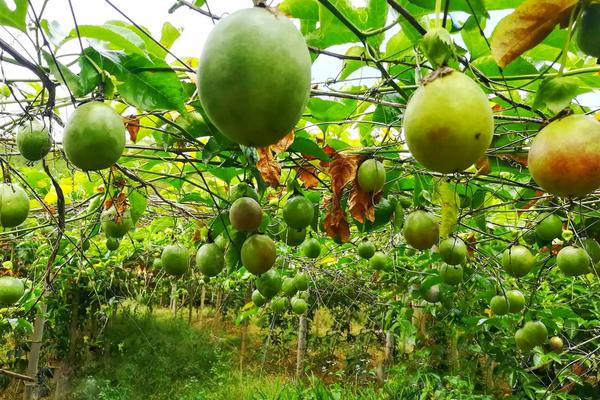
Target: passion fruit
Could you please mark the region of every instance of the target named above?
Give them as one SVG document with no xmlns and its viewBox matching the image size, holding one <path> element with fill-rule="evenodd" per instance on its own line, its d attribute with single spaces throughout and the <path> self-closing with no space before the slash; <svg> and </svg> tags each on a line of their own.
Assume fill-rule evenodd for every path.
<svg viewBox="0 0 600 400">
<path fill-rule="evenodd" d="M 30 161 L 36 161 L 40 160 L 46 156 L 50 150 L 52 145 L 52 140 L 46 127 L 41 122 L 34 120 L 29 120 L 20 126 L 16 136 L 16 141 L 17 147 L 21 155 L 26 159 Z"/>
<path fill-rule="evenodd" d="M 375 252 L 375 253 L 369 260 L 369 265 L 372 269 L 377 270 L 385 270 L 387 267 L 388 261 L 388 257 L 382 252 Z"/>
<path fill-rule="evenodd" d="M 302 251 L 305 257 L 309 258 L 314 259 L 318 258 L 321 252 L 321 245 L 319 241 L 315 238 L 310 238 L 305 240 L 302 244 Z"/>
<path fill-rule="evenodd" d="M 456 265 L 464 263 L 466 260 L 467 252 L 467 248 L 464 242 L 459 238 L 448 238 L 441 241 L 438 246 L 439 250 L 439 254 L 444 262 L 450 265 Z"/>
<path fill-rule="evenodd" d="M 258 193 L 254 187 L 245 182 L 242 182 L 230 188 L 229 195 L 229 201 L 233 203 L 236 200 L 242 197 L 249 197 L 259 202 L 259 197 Z"/>
<path fill-rule="evenodd" d="M 494 315 L 505 315 L 508 313 L 509 309 L 509 302 L 507 298 L 505 296 L 501 295 L 497 295 L 493 297 L 492 298 L 490 302 L 490 308 L 491 310 Z"/>
<path fill-rule="evenodd" d="M 295 314 L 299 315 L 303 314 L 307 311 L 308 307 L 307 303 L 304 299 L 295 297 L 290 301 L 292 310 Z"/>
<path fill-rule="evenodd" d="M 600 36 L 600 26 L 597 21 L 600 21 L 600 3 L 584 3 L 585 5 L 577 24 L 577 42 L 580 49 L 581 50 L 588 55 L 596 58 L 600 58 L 600 44 L 598 40 Z"/>
<path fill-rule="evenodd" d="M 289 299 L 286 297 L 277 296 L 277 297 L 272 298 L 271 303 L 271 308 L 274 313 L 278 314 L 282 313 L 286 311 L 290 304 Z"/>
<path fill-rule="evenodd" d="M 407 243 L 416 249 L 423 250 L 431 248 L 434 244 L 438 242 L 439 236 L 439 226 L 435 216 L 425 211 L 419 210 L 413 212 L 408 215 L 405 221 L 403 231 L 404 236 Z"/>
<path fill-rule="evenodd" d="M 510 248 L 505 250 L 502 256 L 502 265 L 505 271 L 510 275 L 516 277 L 522 277 L 526 275 L 531 271 L 535 264 L 535 258 L 526 247 L 519 245 L 515 245 Z"/>
<path fill-rule="evenodd" d="M 243 232 L 256 232 L 260 225 L 261 225 L 263 213 L 259 203 L 255 200 L 249 197 L 241 197 L 233 202 L 229 211 L 229 218 L 233 227 L 237 230 Z"/>
<path fill-rule="evenodd" d="M 547 339 L 548 332 L 546 326 L 540 321 L 529 321 L 522 327 L 526 340 L 534 346 L 541 345 L 545 343 Z"/>
<path fill-rule="evenodd" d="M 368 159 L 362 163 L 358 169 L 357 176 L 360 189 L 364 192 L 378 192 L 382 190 L 384 186 L 386 178 L 385 166 L 377 160 L 373 159 Z"/>
<path fill-rule="evenodd" d="M 281 240 L 282 240 L 289 246 L 295 247 L 303 243 L 306 237 L 306 228 L 298 230 L 291 228 L 287 228 L 282 231 L 280 236 Z"/>
<path fill-rule="evenodd" d="M 256 275 L 262 274 L 270 270 L 276 259 L 276 250 L 274 241 L 268 236 L 261 234 L 255 234 L 245 240 L 241 248 L 241 261 L 242 263 L 248 271 Z"/>
<path fill-rule="evenodd" d="M 196 256 L 196 265 L 202 274 L 208 277 L 212 277 L 217 275 L 225 268 L 225 258 L 223 250 L 215 243 L 209 243 L 201 246 L 198 250 Z"/>
<path fill-rule="evenodd" d="M 295 275 L 294 280 L 294 284 L 297 290 L 300 291 L 306 291 L 309 287 L 310 280 L 307 274 L 300 272 Z"/>
<path fill-rule="evenodd" d="M 125 129 L 122 118 L 109 105 L 99 102 L 89 102 L 78 107 L 74 112 L 65 127 L 63 137 L 63 148 L 68 160 L 77 167 L 85 171 L 108 169 L 119 159 L 125 148 Z"/>
<path fill-rule="evenodd" d="M 521 291 L 517 290 L 510 290 L 506 292 L 506 297 L 509 303 L 509 311 L 512 313 L 517 313 L 522 311 L 525 306 L 525 300 L 524 296 Z"/>
<path fill-rule="evenodd" d="M 282 284 L 282 279 L 279 273 L 276 270 L 272 269 L 259 276 L 256 281 L 256 285 L 257 289 L 266 299 L 270 299 L 274 297 L 281 290 Z"/>
<path fill-rule="evenodd" d="M 253 303 L 258 307 L 260 307 L 267 303 L 267 299 L 256 289 L 255 289 L 252 294 L 251 298 Z"/>
<path fill-rule="evenodd" d="M 555 214 L 543 213 L 537 217 L 538 222 L 535 228 L 535 232 L 537 237 L 542 240 L 546 241 L 550 241 L 556 238 L 561 237 L 562 233 L 562 222 L 559 216 Z"/>
<path fill-rule="evenodd" d="M 427 288 L 423 293 L 423 298 L 428 302 L 432 303 L 436 303 L 440 301 L 441 293 L 441 289 L 439 284 L 435 284 Z"/>
<path fill-rule="evenodd" d="M 202 105 L 212 123 L 226 136 L 237 143 L 248 146 L 263 147 L 275 143 L 292 130 L 301 117 L 309 97 L 311 80 L 311 59 L 303 36 L 286 17 L 271 9 L 256 7 L 238 11 L 221 20 L 209 35 L 200 58 L 198 73 L 198 86 Z"/>
<path fill-rule="evenodd" d="M 294 196 L 288 200 L 283 208 L 283 219 L 289 227 L 298 230 L 303 229 L 309 226 L 313 220 L 314 216 L 314 207 L 312 202 L 304 196 Z"/>
<path fill-rule="evenodd" d="M 107 250 L 111 251 L 115 251 L 116 250 L 120 247 L 121 239 L 116 237 L 107 236 L 106 239 L 106 246 Z"/>
<path fill-rule="evenodd" d="M 190 258 L 188 250 L 184 247 L 179 245 L 169 245 L 164 248 L 161 255 L 161 259 L 164 270 L 169 274 L 175 276 L 180 276 L 184 274 L 187 270 L 189 266 L 189 258 Z"/>
<path fill-rule="evenodd" d="M 404 116 L 404 131 L 409 149 L 416 160 L 428 169 L 443 173 L 462 171 L 480 159 L 491 144 L 494 127 L 492 112 L 488 98 L 477 83 L 463 73 L 448 68 L 444 68 L 435 72 L 431 78 L 425 77 L 423 85 L 416 90 L 408 102 Z"/>
<path fill-rule="evenodd" d="M 460 284 L 463 280 L 463 267 L 459 265 L 455 266 L 444 264 L 439 269 L 440 276 L 443 282 L 449 285 L 456 285 Z"/>
<path fill-rule="evenodd" d="M 100 220 L 102 230 L 107 236 L 115 238 L 121 238 L 131 230 L 133 226 L 133 221 L 129 207 L 122 212 L 119 212 L 114 205 L 102 212 Z"/>
<path fill-rule="evenodd" d="M 19 299 L 23 296 L 25 291 L 24 284 L 22 280 L 14 277 L 6 276 L 2 276 L 0 279 L 0 304 L 7 305 L 11 305 L 19 301 Z"/>
<path fill-rule="evenodd" d="M 571 246 L 566 246 L 559 251 L 556 258 L 557 267 L 567 276 L 574 276 L 583 275 L 590 272 L 590 258 L 586 251 L 583 248 Z"/>
<path fill-rule="evenodd" d="M 10 227 L 16 227 L 25 221 L 29 212 L 29 199 L 25 191 L 20 186 L 13 184 L 2 183 L 0 186 L 0 225 L 5 228 Z"/>
<path fill-rule="evenodd" d="M 295 286 L 294 279 L 287 276 L 283 278 L 282 283 L 281 292 L 282 290 L 283 294 L 289 297 L 294 296 L 297 292 L 298 291 L 296 287 Z"/>
<path fill-rule="evenodd" d="M 536 183 L 549 193 L 559 196 L 569 197 L 576 196 L 585 196 L 600 187 L 600 123 L 593 116 L 579 115 L 571 115 L 564 118 L 554 121 L 545 127 L 537 134 L 530 147 L 528 158 L 528 167 L 531 174 Z"/>
<path fill-rule="evenodd" d="M 361 258 L 366 259 L 370 259 L 375 254 L 376 250 L 376 248 L 374 244 L 367 239 L 364 239 L 359 243 L 358 248 L 358 254 Z"/>
<path fill-rule="evenodd" d="M 550 349 L 554 352 L 560 352 L 563 348 L 564 344 L 563 339 L 557 336 L 554 336 L 549 339 L 549 345 Z"/>
</svg>

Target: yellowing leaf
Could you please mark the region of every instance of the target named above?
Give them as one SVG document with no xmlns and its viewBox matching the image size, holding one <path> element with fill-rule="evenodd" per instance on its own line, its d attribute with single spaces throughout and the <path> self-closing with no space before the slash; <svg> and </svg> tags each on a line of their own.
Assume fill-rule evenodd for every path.
<svg viewBox="0 0 600 400">
<path fill-rule="evenodd" d="M 259 159 L 256 164 L 256 166 L 260 173 L 263 179 L 269 186 L 276 187 L 279 185 L 279 181 L 281 176 L 281 167 L 279 163 L 275 158 L 270 148 L 271 147 L 266 147 L 257 149 Z"/>
<path fill-rule="evenodd" d="M 500 67 L 504 67 L 526 51 L 536 46 L 552 31 L 557 24 L 568 20 L 572 9 L 579 2 L 575 0 L 526 0 L 509 15 L 500 21 L 492 36 L 491 43 L 492 56 Z"/>
<path fill-rule="evenodd" d="M 441 214 L 440 237 L 444 238 L 449 236 L 455 229 L 457 225 L 459 209 L 457 195 L 449 183 L 441 180 L 436 183 L 435 187 L 434 198 L 435 202 L 441 205 Z"/>
</svg>

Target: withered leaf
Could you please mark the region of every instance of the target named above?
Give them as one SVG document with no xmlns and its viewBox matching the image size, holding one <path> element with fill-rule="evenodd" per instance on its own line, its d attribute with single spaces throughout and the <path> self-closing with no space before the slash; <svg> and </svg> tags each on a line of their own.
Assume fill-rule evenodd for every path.
<svg viewBox="0 0 600 400">
<path fill-rule="evenodd" d="M 274 187 L 278 187 L 281 175 L 281 167 L 279 163 L 275 158 L 272 151 L 271 151 L 270 147 L 265 147 L 263 148 L 258 148 L 257 151 L 259 156 L 259 160 L 257 161 L 256 166 L 260 173 L 263 179 L 269 186 Z"/>
</svg>

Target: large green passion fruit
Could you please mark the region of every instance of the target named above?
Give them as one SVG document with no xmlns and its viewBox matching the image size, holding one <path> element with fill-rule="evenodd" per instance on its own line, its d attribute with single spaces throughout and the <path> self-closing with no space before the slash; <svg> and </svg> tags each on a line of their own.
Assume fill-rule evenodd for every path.
<svg viewBox="0 0 600 400">
<path fill-rule="evenodd" d="M 447 68 L 435 72 L 431 79 L 424 79 L 424 84 L 416 90 L 408 103 L 404 116 L 404 131 L 408 147 L 416 160 L 431 170 L 443 173 L 449 173 L 464 170 L 480 159 L 491 144 L 494 126 L 492 112 L 487 96 L 472 79 L 460 72 Z"/>
<path fill-rule="evenodd" d="M 264 273 L 271 269 L 276 259 L 276 247 L 274 241 L 269 236 L 261 234 L 255 234 L 245 240 L 241 248 L 241 261 L 248 271 L 256 275 Z"/>
<path fill-rule="evenodd" d="M 45 126 L 40 121 L 30 120 L 21 125 L 16 135 L 16 141 L 17 147 L 21 155 L 26 159 L 30 161 L 37 161 L 43 158 L 50 150 L 52 143 L 49 133 Z"/>
<path fill-rule="evenodd" d="M 120 157 L 125 147 L 125 128 L 121 116 L 114 111 L 109 105 L 99 102 L 90 102 L 80 106 L 75 110 L 64 129 L 63 148 L 69 161 L 77 167 L 85 171 L 92 170 L 100 170 L 111 167 Z"/>
<path fill-rule="evenodd" d="M 120 213 L 114 205 L 103 211 L 100 218 L 102 231 L 109 237 L 120 238 L 122 237 L 130 231 L 134 225 L 129 207 Z"/>
<path fill-rule="evenodd" d="M 15 227 L 24 222 L 27 217 L 29 210 L 29 199 L 25 191 L 20 186 L 2 183 L 0 186 L 0 225 L 3 227 Z"/>
<path fill-rule="evenodd" d="M 258 7 L 237 11 L 221 21 L 209 35 L 200 60 L 198 75 L 198 85 L 201 102 L 209 118 L 222 133 L 237 143 L 249 146 L 261 147 L 273 144 L 291 131 L 299 120 L 309 97 L 311 77 L 311 59 L 303 36 L 285 16 L 278 14 L 275 10 Z"/>
<path fill-rule="evenodd" d="M 189 254 L 188 250 L 184 247 L 179 245 L 169 245 L 164 248 L 161 257 L 163 268 L 168 274 L 176 276 L 180 276 L 184 274 L 187 270 L 189 265 Z"/>
<path fill-rule="evenodd" d="M 8 305 L 16 303 L 24 294 L 24 286 L 23 281 L 17 278 L 8 276 L 0 277 L 0 304 L 4 305 Z"/>
<path fill-rule="evenodd" d="M 196 265 L 200 271 L 207 277 L 211 277 L 215 276 L 225 268 L 225 258 L 223 250 L 215 243 L 209 243 L 201 246 L 198 250 L 196 256 Z"/>
<path fill-rule="evenodd" d="M 426 211 L 418 210 L 408 215 L 404 224 L 403 234 L 407 243 L 416 249 L 421 250 L 429 249 L 438 242 L 439 236 L 439 226 L 435 217 Z"/>
<path fill-rule="evenodd" d="M 537 135 L 530 146 L 528 158 L 528 167 L 533 178 L 544 190 L 555 195 L 568 197 L 586 195 L 600 187 L 600 123 L 590 116 L 582 115 L 571 115 L 546 125 Z"/>
</svg>

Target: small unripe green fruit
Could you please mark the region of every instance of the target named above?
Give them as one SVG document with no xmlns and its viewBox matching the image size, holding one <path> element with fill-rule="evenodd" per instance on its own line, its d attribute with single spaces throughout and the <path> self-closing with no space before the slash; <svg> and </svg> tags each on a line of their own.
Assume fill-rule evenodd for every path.
<svg viewBox="0 0 600 400">
<path fill-rule="evenodd" d="M 11 305 L 19 301 L 25 292 L 24 284 L 22 280 L 14 277 L 6 276 L 2 276 L 0 279 L 0 304 L 7 305 Z"/>
<path fill-rule="evenodd" d="M 306 291 L 309 287 L 310 280 L 307 274 L 300 272 L 302 273 L 297 273 L 293 279 L 294 279 L 294 284 L 297 290 L 300 291 Z"/>
<path fill-rule="evenodd" d="M 374 159 L 368 159 L 362 163 L 358 169 L 357 176 L 360 189 L 364 192 L 378 192 L 382 190 L 385 184 L 386 174 L 384 165 L 380 162 Z"/>
<path fill-rule="evenodd" d="M 175 276 L 180 276 L 184 274 L 187 270 L 189 266 L 189 258 L 190 258 L 188 250 L 184 247 L 179 245 L 169 245 L 164 248 L 161 255 L 161 259 L 164 271 L 169 274 Z"/>
<path fill-rule="evenodd" d="M 522 328 L 525 334 L 528 341 L 535 346 L 544 344 L 546 342 L 548 333 L 546 326 L 540 321 L 528 321 Z"/>
<path fill-rule="evenodd" d="M 63 148 L 68 160 L 77 167 L 85 171 L 106 169 L 112 166 L 120 157 L 125 147 L 125 129 L 122 118 L 110 106 L 100 102 L 89 102 L 78 107 L 71 116 L 65 127 L 63 137 Z"/>
<path fill-rule="evenodd" d="M 376 248 L 374 244 L 366 239 L 362 241 L 361 241 L 358 246 L 358 254 L 361 258 L 366 259 L 370 259 L 375 254 L 376 250 Z"/>
<path fill-rule="evenodd" d="M 281 291 L 282 291 L 284 295 L 290 297 L 296 294 L 298 290 L 297 289 L 294 282 L 294 279 L 289 277 L 284 277 L 282 283 Z"/>
<path fill-rule="evenodd" d="M 313 259 L 318 258 L 321 252 L 321 245 L 319 241 L 314 238 L 310 238 L 305 240 L 302 244 L 302 251 L 305 257 Z"/>
<path fill-rule="evenodd" d="M 30 120 L 21 125 L 16 135 L 16 141 L 17 147 L 21 155 L 26 159 L 30 161 L 36 161 L 40 160 L 47 155 L 52 145 L 52 140 L 46 127 L 38 121 L 32 121 Z"/>
<path fill-rule="evenodd" d="M 271 269 L 276 259 L 276 249 L 275 244 L 271 238 L 262 234 L 255 234 L 245 240 L 242 246 L 240 255 L 242 263 L 248 271 L 256 275 L 262 274 Z"/>
<path fill-rule="evenodd" d="M 267 303 L 267 299 L 256 289 L 255 289 L 252 294 L 251 298 L 253 303 L 258 307 L 260 307 Z"/>
<path fill-rule="evenodd" d="M 233 202 L 229 211 L 229 218 L 232 225 L 236 230 L 243 232 L 256 232 L 261 224 L 263 213 L 259 203 L 255 200 L 249 197 L 241 197 Z"/>
<path fill-rule="evenodd" d="M 292 310 L 295 314 L 300 315 L 305 313 L 308 308 L 308 306 L 305 300 L 297 297 L 292 299 L 290 303 L 291 303 Z"/>
<path fill-rule="evenodd" d="M 450 285 L 457 285 L 463 281 L 463 267 L 459 265 L 455 266 L 444 264 L 440 267 L 439 272 L 443 282 Z"/>
<path fill-rule="evenodd" d="M 459 238 L 448 238 L 441 241 L 438 246 L 439 253 L 443 261 L 450 265 L 456 265 L 461 264 L 466 261 L 467 252 L 467 248 L 464 242 Z"/>
<path fill-rule="evenodd" d="M 270 299 L 274 297 L 281 290 L 282 286 L 282 279 L 279 273 L 276 270 L 272 269 L 257 277 L 256 284 L 257 289 L 266 299 Z"/>
<path fill-rule="evenodd" d="M 208 277 L 212 277 L 217 275 L 225 268 L 225 257 L 222 249 L 216 243 L 209 243 L 201 246 L 198 250 L 196 256 L 196 265 L 203 274 Z"/>
<path fill-rule="evenodd" d="M 384 270 L 387 268 L 388 258 L 383 252 L 375 252 L 375 254 L 369 260 L 369 266 L 375 270 Z"/>
<path fill-rule="evenodd" d="M 16 227 L 25 221 L 28 215 L 30 206 L 28 197 L 25 191 L 18 185 L 5 183 L 0 183 L 0 225 L 5 228 L 10 227 Z"/>
<path fill-rule="evenodd" d="M 297 230 L 304 229 L 310 225 L 314 217 L 314 207 L 312 202 L 304 196 L 294 196 L 287 201 L 283 209 L 283 219 L 289 227 Z"/>
<path fill-rule="evenodd" d="M 550 241 L 561 236 L 562 232 L 562 221 L 558 215 L 545 213 L 546 214 L 541 214 L 538 218 L 538 222 L 535 228 L 535 233 L 538 238 L 546 241 Z"/>
<path fill-rule="evenodd" d="M 512 313 L 517 313 L 522 311 L 525 305 L 525 299 L 521 291 L 517 290 L 510 290 L 506 292 L 506 296 L 508 300 L 509 304 L 509 311 Z"/>
<path fill-rule="evenodd" d="M 505 271 L 509 274 L 515 277 L 522 277 L 528 274 L 535 265 L 535 258 L 527 248 L 519 245 L 515 245 L 508 249 L 506 249 L 502 256 L 502 264 Z"/>
<path fill-rule="evenodd" d="M 509 309 L 509 302 L 505 296 L 501 295 L 496 295 L 491 299 L 490 304 L 490 308 L 493 314 L 498 315 L 505 315 L 508 313 Z"/>
<path fill-rule="evenodd" d="M 133 226 L 133 222 L 129 208 L 128 208 L 121 212 L 118 211 L 114 205 L 103 211 L 100 218 L 102 231 L 108 236 L 116 238 L 121 238 L 131 230 Z"/>
<path fill-rule="evenodd" d="M 562 350 L 564 345 L 563 339 L 557 336 L 554 336 L 549 339 L 549 345 L 550 349 L 554 352 L 558 352 Z"/>
<path fill-rule="evenodd" d="M 405 221 L 403 231 L 404 237 L 407 243 L 416 249 L 421 250 L 429 249 L 438 242 L 439 236 L 439 226 L 435 217 L 431 214 L 421 210 L 412 212 L 408 215 Z"/>
<path fill-rule="evenodd" d="M 574 276 L 583 275 L 590 272 L 590 257 L 584 249 L 572 246 L 566 246 L 561 249 L 557 255 L 556 260 L 557 265 L 564 274 L 568 276 Z"/>
</svg>

